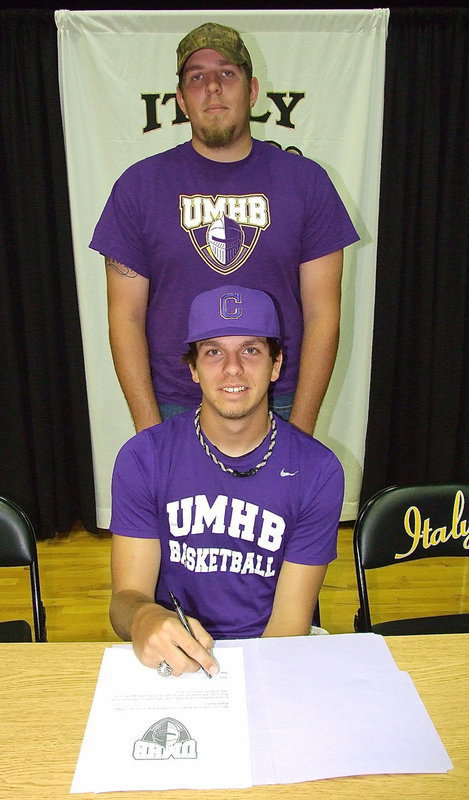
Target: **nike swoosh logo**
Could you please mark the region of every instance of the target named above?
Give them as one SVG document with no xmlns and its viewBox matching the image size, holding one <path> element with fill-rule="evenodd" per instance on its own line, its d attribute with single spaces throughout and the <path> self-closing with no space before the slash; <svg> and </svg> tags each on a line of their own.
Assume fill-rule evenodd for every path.
<svg viewBox="0 0 469 800">
<path fill-rule="evenodd" d="M 282 477 L 289 477 L 294 476 L 299 473 L 297 472 L 299 471 L 293 472 L 289 472 L 282 468 L 280 475 Z"/>
</svg>

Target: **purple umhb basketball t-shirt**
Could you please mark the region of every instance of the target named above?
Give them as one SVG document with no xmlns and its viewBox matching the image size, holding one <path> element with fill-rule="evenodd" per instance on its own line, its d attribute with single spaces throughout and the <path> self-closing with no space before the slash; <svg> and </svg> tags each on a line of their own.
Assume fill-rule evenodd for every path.
<svg viewBox="0 0 469 800">
<path fill-rule="evenodd" d="M 278 434 L 273 452 L 265 465 L 252 477 L 236 477 L 222 471 L 206 453 L 195 433 L 193 411 L 174 416 L 164 423 L 142 431 L 124 444 L 117 457 L 112 480 L 112 515 L 110 529 L 114 534 L 140 538 L 159 538 L 161 545 L 161 568 L 155 596 L 157 602 L 171 608 L 169 590 L 173 591 L 188 614 L 198 619 L 214 638 L 246 638 L 261 636 L 270 616 L 277 582 L 283 561 L 309 565 L 325 565 L 336 557 L 337 532 L 343 497 L 343 470 L 336 456 L 321 443 L 277 417 Z M 228 466 L 244 471 L 256 466 L 262 459 L 268 447 L 270 434 L 255 451 L 239 459 L 232 459 L 212 448 L 217 457 Z"/>
<path fill-rule="evenodd" d="M 299 265 L 345 247 L 359 238 L 340 198 L 325 170 L 311 159 L 283 151 L 271 144 L 254 140 L 251 152 L 245 159 L 232 163 L 215 162 L 198 154 L 189 142 L 143 160 L 128 168 L 116 182 L 93 235 L 90 247 L 124 264 L 150 280 L 147 326 L 153 381 L 159 402 L 182 405 L 197 404 L 200 400 L 200 388 L 192 382 L 189 371 L 181 362 L 191 300 L 199 293 L 231 282 L 269 292 L 277 302 L 284 338 L 284 367 L 274 390 L 276 396 L 293 392 L 296 386 L 303 327 L 299 280 Z"/>
</svg>

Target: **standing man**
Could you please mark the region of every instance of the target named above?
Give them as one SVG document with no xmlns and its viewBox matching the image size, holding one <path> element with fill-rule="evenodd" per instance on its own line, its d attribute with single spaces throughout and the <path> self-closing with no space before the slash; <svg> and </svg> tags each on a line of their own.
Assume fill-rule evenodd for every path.
<svg viewBox="0 0 469 800">
<path fill-rule="evenodd" d="M 336 541 L 343 496 L 343 472 L 337 457 L 326 447 L 268 410 L 268 389 L 278 379 L 282 364 L 279 320 L 272 300 L 266 292 L 229 284 L 198 294 L 191 305 L 186 342 L 189 346 L 185 356 L 193 382 L 201 388 L 202 400 L 200 406 L 136 434 L 123 446 L 116 459 L 112 484 L 112 593 L 110 616 L 115 631 L 125 640 L 132 640 L 137 657 L 147 666 L 162 666 L 176 675 L 202 667 L 213 674 L 217 669 L 210 651 L 214 639 L 307 635 L 328 563 L 336 557 Z M 173 591 L 189 617 L 193 638 L 184 628 L 170 605 Z"/>
<path fill-rule="evenodd" d="M 311 434 L 332 372 L 338 346 L 343 248 L 359 239 L 342 202 L 325 170 L 314 161 L 251 138 L 249 113 L 259 94 L 258 80 L 252 76 L 252 60 L 237 30 L 209 22 L 190 32 L 177 48 L 177 102 L 191 123 L 192 141 L 135 163 L 117 180 L 89 245 L 106 256 L 110 340 L 116 372 L 138 431 L 200 402 L 200 394 L 178 360 L 191 299 L 201 291 L 217 287 L 232 279 L 254 288 L 267 289 L 278 305 L 284 341 L 284 366 L 273 392 L 273 407 L 296 426 Z"/>
</svg>

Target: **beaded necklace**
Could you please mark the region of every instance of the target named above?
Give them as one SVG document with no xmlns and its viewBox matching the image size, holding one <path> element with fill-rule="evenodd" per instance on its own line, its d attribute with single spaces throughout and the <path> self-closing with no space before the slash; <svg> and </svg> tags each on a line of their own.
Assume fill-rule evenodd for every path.
<svg viewBox="0 0 469 800">
<path fill-rule="evenodd" d="M 274 448 L 277 434 L 277 427 L 275 419 L 270 409 L 268 414 L 271 425 L 271 435 L 268 450 L 263 458 L 257 466 L 243 472 L 233 469 L 219 461 L 215 455 L 211 452 L 207 443 L 202 433 L 200 425 L 200 419 L 201 403 L 195 413 L 194 422 L 196 434 L 199 441 L 206 453 L 220 469 L 236 477 L 249 477 L 254 475 L 264 466 L 271 455 Z"/>
</svg>

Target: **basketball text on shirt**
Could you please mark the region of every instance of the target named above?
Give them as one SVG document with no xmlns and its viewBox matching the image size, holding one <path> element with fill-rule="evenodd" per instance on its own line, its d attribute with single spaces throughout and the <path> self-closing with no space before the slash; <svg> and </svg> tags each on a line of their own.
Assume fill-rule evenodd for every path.
<svg viewBox="0 0 469 800">
<path fill-rule="evenodd" d="M 281 547 L 285 526 L 285 520 L 278 515 L 249 502 L 236 498 L 230 499 L 224 495 L 218 495 L 211 506 L 205 494 L 171 502 L 166 505 L 171 535 L 179 538 L 209 532 L 218 536 L 224 536 L 256 543 L 257 547 L 274 553 Z M 169 540 L 170 561 L 179 563 L 187 569 L 194 572 L 233 572 L 241 574 L 256 574 L 265 577 L 272 577 L 277 573 L 272 567 L 274 558 L 258 552 L 243 553 L 223 546 L 223 540 L 219 541 L 220 547 L 192 547 L 186 542 Z"/>
</svg>

